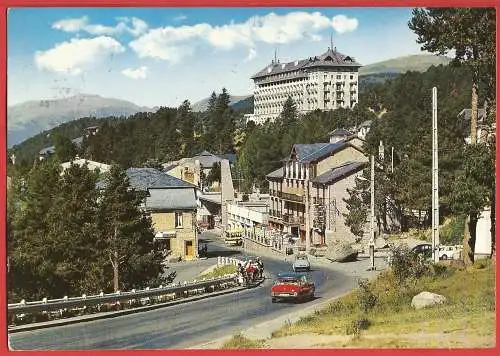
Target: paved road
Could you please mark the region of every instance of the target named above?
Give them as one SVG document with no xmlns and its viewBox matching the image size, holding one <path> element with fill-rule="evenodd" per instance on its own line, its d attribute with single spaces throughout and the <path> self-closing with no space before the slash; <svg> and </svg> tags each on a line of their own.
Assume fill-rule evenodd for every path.
<svg viewBox="0 0 500 356">
<path fill-rule="evenodd" d="M 313 265 L 312 275 L 317 287 L 316 300 L 305 304 L 270 303 L 269 289 L 278 272 L 290 270 L 290 262 L 263 257 L 267 278 L 261 287 L 233 294 L 221 296 L 186 304 L 118 317 L 59 327 L 9 334 L 10 347 L 16 350 L 55 350 L 94 349 L 180 349 L 201 344 L 226 335 L 235 333 L 252 326 L 302 308 L 313 303 L 318 303 L 327 298 L 342 294 L 356 286 L 359 273 L 347 270 L 344 265 L 338 269 Z M 214 239 L 209 244 L 209 251 L 216 255 L 219 249 L 226 254 L 234 253 L 220 247 L 220 243 Z"/>
</svg>

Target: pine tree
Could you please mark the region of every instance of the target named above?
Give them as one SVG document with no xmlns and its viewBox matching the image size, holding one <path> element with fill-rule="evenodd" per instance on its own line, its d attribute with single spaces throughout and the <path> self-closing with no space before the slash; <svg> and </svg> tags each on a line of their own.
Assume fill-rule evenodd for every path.
<svg viewBox="0 0 500 356">
<path fill-rule="evenodd" d="M 27 179 L 21 179 L 16 200 L 13 204 L 14 214 L 12 221 L 12 238 L 10 267 L 14 292 L 26 300 L 54 296 L 54 263 L 51 257 L 52 251 L 51 246 L 46 239 L 50 229 L 47 222 L 47 215 L 52 206 L 54 197 L 58 191 L 60 176 L 60 166 L 52 160 L 45 160 L 34 165 L 29 174 Z"/>
<path fill-rule="evenodd" d="M 179 107 L 177 111 L 177 121 L 179 125 L 180 129 L 179 142 L 179 147 L 181 147 L 181 152 L 180 152 L 183 157 L 190 157 L 194 153 L 193 151 L 195 143 L 194 132 L 195 122 L 195 118 L 192 112 L 190 102 L 186 99 Z"/>
<path fill-rule="evenodd" d="M 409 23 L 409 27 L 418 35 L 417 43 L 423 44 L 421 49 L 444 55 L 453 49 L 455 52 L 455 62 L 469 66 L 472 72 L 471 119 L 471 143 L 476 144 L 476 135 L 478 112 L 478 93 L 481 73 L 485 74 L 490 77 L 489 82 L 494 82 L 494 65 L 496 56 L 495 15 L 495 9 L 491 8 L 430 8 L 426 9 L 413 9 L 413 17 Z"/>
<path fill-rule="evenodd" d="M 126 173 L 119 166 L 113 165 L 106 178 L 106 186 L 102 194 L 99 209 L 99 226 L 103 247 L 102 251 L 108 260 L 108 265 L 112 266 L 112 290 L 129 289 L 159 283 L 163 267 L 161 254 L 153 250 L 153 240 L 154 234 L 151 219 L 140 208 L 144 195 L 131 188 Z"/>
<path fill-rule="evenodd" d="M 55 154 L 57 158 L 58 158 L 60 162 L 64 162 L 72 160 L 76 156 L 77 152 L 77 148 L 73 142 L 67 137 L 60 135 L 55 135 L 54 138 Z"/>
<path fill-rule="evenodd" d="M 46 242 L 50 244 L 52 253 L 50 257 L 54 264 L 54 277 L 57 282 L 57 292 L 63 295 L 74 295 L 98 293 L 104 282 L 101 274 L 95 275 L 97 261 L 100 249 L 98 238 L 97 221 L 97 194 L 96 185 L 98 174 L 90 171 L 86 166 L 72 165 L 63 173 L 57 193 L 54 197 L 52 205 L 47 214 L 48 233 Z"/>
</svg>

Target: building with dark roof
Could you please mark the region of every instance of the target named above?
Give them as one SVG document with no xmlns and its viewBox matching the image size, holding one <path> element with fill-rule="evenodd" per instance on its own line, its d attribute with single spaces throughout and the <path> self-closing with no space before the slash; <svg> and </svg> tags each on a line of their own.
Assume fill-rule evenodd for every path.
<svg viewBox="0 0 500 356">
<path fill-rule="evenodd" d="M 345 55 L 337 51 L 336 47 L 330 48 L 320 56 L 314 56 L 304 59 L 283 63 L 275 59 L 267 66 L 251 77 L 254 81 L 255 86 L 254 93 L 254 113 L 247 116 L 247 121 L 251 120 L 258 124 L 278 118 L 285 102 L 289 96 L 293 99 L 300 113 L 306 113 L 317 109 L 324 110 L 330 110 L 340 108 L 352 108 L 358 103 L 358 71 L 361 66 L 352 56 Z"/>
<path fill-rule="evenodd" d="M 137 191 L 146 193 L 142 207 L 151 217 L 155 235 L 154 239 L 156 247 L 167 251 L 170 256 L 176 259 L 180 258 L 190 260 L 198 257 L 198 243 L 196 225 L 197 201 L 196 193 L 197 187 L 194 185 L 153 168 L 130 168 L 125 171 L 131 187 Z M 105 180 L 100 180 L 97 185 L 101 189 L 105 188 Z"/>
<path fill-rule="evenodd" d="M 355 177 L 360 174 L 367 165 L 368 161 L 359 142 L 359 138 L 348 131 L 342 129 L 329 133 L 334 136 L 338 135 L 345 138 L 332 142 L 305 144 L 293 144 L 289 156 L 282 160 L 283 166 L 269 173 L 266 178 L 269 183 L 270 201 L 268 223 L 270 227 L 285 234 L 290 234 L 299 237 L 300 244 L 309 250 L 311 246 L 326 246 L 338 239 L 352 241 L 356 238 L 345 224 L 343 214 L 348 212 L 344 199 L 349 197 L 348 189 L 352 189 L 355 185 Z"/>
</svg>

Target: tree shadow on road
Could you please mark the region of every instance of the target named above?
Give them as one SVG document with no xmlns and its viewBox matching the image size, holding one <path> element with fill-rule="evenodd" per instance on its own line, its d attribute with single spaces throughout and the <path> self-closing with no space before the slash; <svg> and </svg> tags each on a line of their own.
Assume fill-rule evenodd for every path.
<svg viewBox="0 0 500 356">
<path fill-rule="evenodd" d="M 206 255 L 207 258 L 219 257 L 230 257 L 232 256 L 241 254 L 240 251 L 232 250 L 220 250 L 218 251 L 207 251 L 205 255 Z"/>
</svg>

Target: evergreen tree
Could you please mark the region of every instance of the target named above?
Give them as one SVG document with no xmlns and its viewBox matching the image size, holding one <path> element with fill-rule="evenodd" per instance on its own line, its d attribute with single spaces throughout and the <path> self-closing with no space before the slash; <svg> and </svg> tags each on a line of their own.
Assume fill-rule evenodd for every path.
<svg viewBox="0 0 500 356">
<path fill-rule="evenodd" d="M 286 129 L 288 127 L 297 121 L 298 117 L 298 111 L 296 105 L 291 96 L 290 95 L 284 103 L 280 116 L 280 118 L 282 125 L 282 127 Z"/>
<path fill-rule="evenodd" d="M 162 255 L 153 249 L 153 240 L 154 234 L 151 219 L 140 208 L 144 195 L 137 192 L 131 188 L 125 171 L 113 164 L 106 178 L 106 186 L 102 194 L 99 209 L 99 227 L 103 246 L 101 250 L 111 267 L 112 287 L 114 291 L 125 290 L 159 284 L 162 271 Z"/>
<path fill-rule="evenodd" d="M 60 135 L 55 135 L 54 138 L 55 154 L 57 158 L 58 158 L 60 162 L 64 162 L 73 160 L 77 153 L 77 148 L 75 144 L 67 137 Z"/>
<path fill-rule="evenodd" d="M 409 27 L 418 35 L 417 43 L 424 44 L 421 49 L 440 54 L 447 54 L 450 50 L 455 50 L 455 62 L 469 66 L 472 72 L 471 123 L 471 142 L 476 144 L 476 133 L 478 113 L 478 90 L 481 74 L 489 76 L 491 83 L 494 79 L 494 67 L 496 51 L 495 20 L 495 9 L 491 8 L 429 8 L 427 9 L 413 9 L 413 17 L 409 23 Z"/>
<path fill-rule="evenodd" d="M 482 210 L 487 206 L 494 204 L 495 181 L 495 157 L 494 150 L 486 144 L 480 143 L 481 144 L 471 145 L 465 148 L 463 166 L 463 170 L 457 175 L 452 187 L 451 203 L 454 212 L 468 215 L 466 230 L 469 231 L 464 238 L 464 261 L 468 266 L 474 262 L 474 250 L 476 238 L 476 228 L 478 219 Z M 495 243 L 494 234 L 492 234 L 492 249 L 495 250 L 494 241 Z"/>
<path fill-rule="evenodd" d="M 45 160 L 34 165 L 27 178 L 19 181 L 20 185 L 14 188 L 17 192 L 16 201 L 11 201 L 12 213 L 12 234 L 10 267 L 14 294 L 27 300 L 32 299 L 40 299 L 44 297 L 53 297 L 58 293 L 55 289 L 54 272 L 55 266 L 51 256 L 53 252 L 50 244 L 47 240 L 49 230 L 47 215 L 52 206 L 54 198 L 57 194 L 60 178 L 60 166 L 52 160 Z"/>
<path fill-rule="evenodd" d="M 195 147 L 194 129 L 195 125 L 195 118 L 191 110 L 191 105 L 189 101 L 185 100 L 177 110 L 177 121 L 179 124 L 180 129 L 179 142 L 179 147 L 181 147 L 181 151 L 180 154 L 184 157 L 191 157 L 194 152 L 193 150 Z"/>
<path fill-rule="evenodd" d="M 47 215 L 48 232 L 47 237 L 47 244 L 51 246 L 51 253 L 50 258 L 54 266 L 53 276 L 57 284 L 55 291 L 64 295 L 75 295 L 95 293 L 99 293 L 99 287 L 103 285 L 102 273 L 94 274 L 98 270 L 96 261 L 99 254 L 99 245 L 96 221 L 97 205 L 97 194 L 96 185 L 98 173 L 89 171 L 86 165 L 82 167 L 72 164 L 64 173 L 60 181 L 59 187 Z"/>
</svg>

